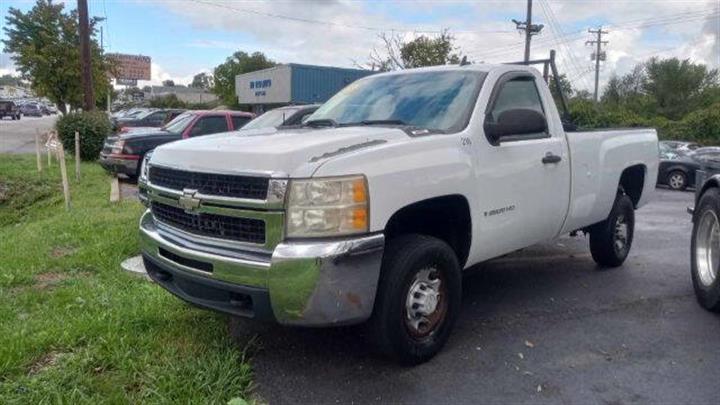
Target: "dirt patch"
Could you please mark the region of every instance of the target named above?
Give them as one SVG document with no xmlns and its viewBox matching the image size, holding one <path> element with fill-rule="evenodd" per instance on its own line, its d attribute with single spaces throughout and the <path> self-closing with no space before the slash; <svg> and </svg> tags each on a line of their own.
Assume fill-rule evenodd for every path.
<svg viewBox="0 0 720 405">
<path fill-rule="evenodd" d="M 86 272 L 76 273 L 59 273 L 52 272 L 48 273 L 43 273 L 35 276 L 34 279 L 35 282 L 33 286 L 34 289 L 42 290 L 54 287 L 55 286 L 66 280 L 88 275 L 90 274 Z"/>
<path fill-rule="evenodd" d="M 53 248 L 50 254 L 53 258 L 59 258 L 73 254 L 78 250 L 77 248 L 66 246 L 59 246 L 54 248 Z"/>
<path fill-rule="evenodd" d="M 28 372 L 29 375 L 35 375 L 40 373 L 56 365 L 61 358 L 67 354 L 62 352 L 56 351 L 52 351 L 45 354 L 33 362 L 30 366 Z"/>
</svg>

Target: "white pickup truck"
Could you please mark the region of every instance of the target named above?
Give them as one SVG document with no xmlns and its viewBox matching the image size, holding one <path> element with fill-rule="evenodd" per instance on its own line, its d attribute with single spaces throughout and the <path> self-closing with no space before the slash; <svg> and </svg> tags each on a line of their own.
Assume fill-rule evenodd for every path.
<svg viewBox="0 0 720 405">
<path fill-rule="evenodd" d="M 651 129 L 566 132 L 552 97 L 540 73 L 531 67 L 512 65 L 470 65 L 426 68 L 379 74 L 353 82 L 323 105 L 301 126 L 280 129 L 250 130 L 186 140 L 160 146 L 143 163 L 140 182 L 141 197 L 149 208 L 140 221 L 141 244 L 147 272 L 157 283 L 185 301 L 229 314 L 299 326 L 327 326 L 367 322 L 380 347 L 403 363 L 418 363 L 433 357 L 445 343 L 460 311 L 463 269 L 522 248 L 577 231 L 589 233 L 591 255 L 600 266 L 620 266 L 626 258 L 633 240 L 634 212 L 652 197 L 658 170 L 657 133 Z"/>
</svg>

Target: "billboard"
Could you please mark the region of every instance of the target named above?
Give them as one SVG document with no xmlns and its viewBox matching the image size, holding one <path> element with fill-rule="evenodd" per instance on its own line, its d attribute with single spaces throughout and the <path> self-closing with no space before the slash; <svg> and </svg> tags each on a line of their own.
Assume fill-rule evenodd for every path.
<svg viewBox="0 0 720 405">
<path fill-rule="evenodd" d="M 150 56 L 113 53 L 106 56 L 114 63 L 116 71 L 115 79 L 123 80 L 151 80 L 151 60 Z"/>
</svg>

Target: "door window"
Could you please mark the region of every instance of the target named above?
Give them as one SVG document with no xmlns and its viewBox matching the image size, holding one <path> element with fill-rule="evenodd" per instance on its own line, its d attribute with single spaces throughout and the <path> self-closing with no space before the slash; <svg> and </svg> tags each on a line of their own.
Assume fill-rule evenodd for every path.
<svg viewBox="0 0 720 405">
<path fill-rule="evenodd" d="M 231 117 L 234 129 L 237 130 L 241 128 L 247 123 L 250 121 L 250 117 L 242 116 L 233 116 Z"/>
<path fill-rule="evenodd" d="M 494 103 L 491 113 L 493 118 L 496 122 L 500 114 L 505 111 L 518 108 L 531 109 L 544 113 L 540 96 L 534 81 L 532 77 L 519 77 L 510 80 L 502 84 Z"/>
<path fill-rule="evenodd" d="M 199 119 L 191 131 L 189 136 L 198 136 L 228 131 L 226 116 L 207 116 Z"/>
</svg>

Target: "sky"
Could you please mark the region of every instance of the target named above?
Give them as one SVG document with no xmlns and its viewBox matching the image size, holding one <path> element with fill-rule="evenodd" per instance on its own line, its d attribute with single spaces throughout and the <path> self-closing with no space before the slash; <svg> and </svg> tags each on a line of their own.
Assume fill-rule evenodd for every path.
<svg viewBox="0 0 720 405">
<path fill-rule="evenodd" d="M 393 0 L 272 0 L 89 0 L 89 15 L 108 18 L 102 23 L 105 51 L 149 55 L 152 59 L 152 81 L 139 84 L 159 84 L 162 80 L 171 79 L 180 84 L 188 84 L 197 72 L 209 72 L 235 51 L 262 52 L 275 61 L 347 67 L 366 63 L 372 50 L 382 51 L 381 33 L 399 35 L 408 40 L 420 35 L 434 36 L 444 28 L 455 36 L 458 53 L 475 63 L 496 63 L 522 60 L 525 39 L 516 29 L 512 19 L 525 20 L 527 0 Z M 601 85 L 613 74 L 626 74 L 637 64 L 651 57 L 677 57 L 717 68 L 720 64 L 720 0 L 533 0 L 533 23 L 545 25 L 541 33 L 533 38 L 532 58 L 546 58 L 550 49 L 557 49 L 559 73 L 566 73 L 576 88 L 592 90 L 594 62 L 590 59 L 592 48 L 585 41 L 596 39 L 587 31 L 601 26 L 610 33 L 602 37 L 609 42 L 604 48 L 608 58 L 601 66 Z M 0 5 L 0 26 L 5 26 L 5 17 L 10 6 L 27 12 L 35 1 L 1 0 Z M 13 73 L 15 69 L 9 54 L 1 53 L 0 58 L 0 74 Z M 65 0 L 66 7 L 75 8 L 76 1 Z"/>
</svg>

